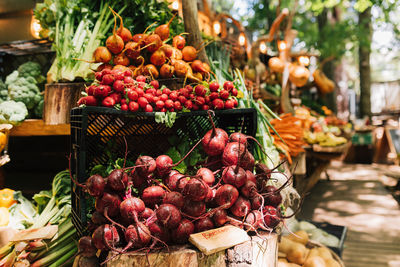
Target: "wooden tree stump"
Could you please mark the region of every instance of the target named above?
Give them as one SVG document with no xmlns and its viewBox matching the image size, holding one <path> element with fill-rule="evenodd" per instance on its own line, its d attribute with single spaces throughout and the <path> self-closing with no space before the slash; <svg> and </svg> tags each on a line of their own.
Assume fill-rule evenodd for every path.
<svg viewBox="0 0 400 267">
<path fill-rule="evenodd" d="M 44 105 L 43 114 L 43 119 L 46 124 L 51 125 L 64 124 L 69 123 L 70 117 L 70 111 L 72 108 L 77 106 L 77 102 L 81 96 L 81 91 L 83 91 L 85 87 L 85 83 L 81 82 L 82 83 L 62 83 L 46 84 L 45 87 Z"/>
<path fill-rule="evenodd" d="M 256 236 L 252 236 L 250 241 L 238 245 L 232 248 L 225 250 L 206 256 L 194 247 L 189 245 L 181 246 L 170 246 L 170 251 L 164 250 L 147 254 L 144 252 L 129 253 L 118 256 L 108 262 L 107 267 L 116 266 L 120 267 L 143 266 L 188 267 L 248 267 L 252 266 L 263 267 L 274 267 L 277 260 L 277 234 L 261 233 L 262 239 Z M 115 252 L 110 252 L 109 257 L 115 256 Z"/>
</svg>

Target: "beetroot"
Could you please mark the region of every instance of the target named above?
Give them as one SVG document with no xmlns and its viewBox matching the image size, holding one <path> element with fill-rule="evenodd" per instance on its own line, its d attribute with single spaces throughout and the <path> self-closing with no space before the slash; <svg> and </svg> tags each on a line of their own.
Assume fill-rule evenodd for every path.
<svg viewBox="0 0 400 267">
<path fill-rule="evenodd" d="M 182 194 L 181 193 L 172 191 L 173 192 L 169 192 L 164 195 L 163 202 L 161 203 L 166 204 L 171 204 L 175 206 L 179 209 L 180 209 L 183 207 L 184 203 L 184 198 Z"/>
<path fill-rule="evenodd" d="M 155 171 L 156 167 L 156 162 L 152 157 L 148 156 L 142 156 L 138 158 L 135 163 L 136 166 L 141 166 L 136 168 L 137 173 L 142 176 L 146 176 L 146 177 Z"/>
<path fill-rule="evenodd" d="M 151 209 L 146 207 L 142 213 L 141 212 L 140 217 L 143 219 L 147 219 L 151 217 L 155 217 L 155 212 Z"/>
<path fill-rule="evenodd" d="M 245 216 L 250 212 L 251 208 L 251 204 L 249 200 L 241 196 L 239 196 L 235 203 L 230 208 L 230 210 L 234 216 L 241 217 L 241 218 Z"/>
<path fill-rule="evenodd" d="M 131 247 L 140 248 L 144 247 L 149 244 L 151 240 L 151 236 L 150 231 L 146 225 L 140 222 L 138 222 L 136 226 L 132 225 L 128 226 L 127 230 L 125 232 L 125 238 L 128 243 L 126 247 Z M 126 250 L 128 249 L 123 249 Z"/>
<path fill-rule="evenodd" d="M 264 209 L 264 221 L 267 227 L 272 228 L 274 228 L 280 223 L 281 219 L 281 215 L 280 210 L 274 207 L 270 206 L 265 206 Z"/>
<path fill-rule="evenodd" d="M 224 166 L 236 165 L 243 160 L 242 158 L 244 153 L 246 152 L 246 149 L 244 145 L 237 142 L 230 142 L 224 148 L 222 156 L 222 162 Z"/>
<path fill-rule="evenodd" d="M 178 181 L 180 181 L 180 177 L 181 178 L 185 176 L 174 170 L 173 171 L 172 170 L 168 176 L 164 178 L 164 183 L 170 190 L 174 191 L 178 191 Z"/>
<path fill-rule="evenodd" d="M 255 175 L 254 175 L 252 171 L 246 170 L 246 179 L 247 181 L 251 181 L 255 183 L 256 184 L 257 184 L 257 180 Z"/>
<path fill-rule="evenodd" d="M 196 176 L 199 176 L 204 182 L 210 186 L 214 184 L 215 180 L 215 178 L 214 174 L 210 169 L 206 168 L 201 168 L 197 171 Z"/>
<path fill-rule="evenodd" d="M 93 213 L 91 219 L 92 222 L 97 225 L 101 225 L 107 223 L 107 219 L 100 213 L 96 211 L 94 212 Z"/>
<path fill-rule="evenodd" d="M 215 224 L 215 226 L 219 227 L 224 225 L 229 220 L 227 214 L 226 210 L 222 209 L 218 209 L 213 215 L 212 217 Z"/>
<path fill-rule="evenodd" d="M 247 180 L 243 186 L 240 189 L 241 194 L 247 198 L 252 198 L 257 192 L 257 187 L 256 185 L 253 181 Z"/>
<path fill-rule="evenodd" d="M 112 171 L 107 178 L 107 184 L 112 190 L 117 191 L 122 191 L 126 189 L 128 182 L 129 178 L 127 173 L 126 173 L 121 169 L 116 169 Z"/>
<path fill-rule="evenodd" d="M 171 229 L 176 228 L 181 221 L 181 216 L 180 212 L 177 207 L 171 204 L 162 204 L 156 211 L 157 220 L 165 227 Z"/>
<path fill-rule="evenodd" d="M 208 203 L 213 202 L 216 194 L 216 189 L 211 189 L 209 186 L 208 189 L 207 195 L 205 199 L 205 202 Z"/>
<path fill-rule="evenodd" d="M 102 197 L 96 199 L 95 207 L 98 212 L 102 214 L 106 217 L 108 216 L 113 217 L 119 214 L 119 208 L 121 201 L 121 200 L 119 196 L 115 194 L 105 192 Z"/>
<path fill-rule="evenodd" d="M 120 240 L 120 238 L 117 230 L 116 227 L 106 224 L 100 226 L 95 229 L 92 235 L 92 242 L 95 247 L 100 250 L 109 250 L 109 247 L 114 247 Z"/>
<path fill-rule="evenodd" d="M 258 194 L 256 195 L 255 196 L 251 198 L 251 207 L 253 210 L 257 210 L 261 208 L 263 206 L 264 200 L 262 196 Z"/>
<path fill-rule="evenodd" d="M 89 236 L 84 236 L 80 238 L 78 244 L 79 254 L 85 257 L 91 257 L 96 255 L 97 250 L 93 243 L 92 238 Z"/>
<path fill-rule="evenodd" d="M 208 217 L 203 217 L 205 218 L 201 218 L 195 222 L 195 232 L 201 232 L 209 230 L 214 228 L 214 224 L 212 220 Z"/>
<path fill-rule="evenodd" d="M 195 178 L 191 178 L 187 183 L 183 189 L 182 194 L 187 198 L 193 201 L 203 201 L 206 197 L 208 193 L 208 185 L 203 181 Z"/>
<path fill-rule="evenodd" d="M 172 160 L 169 156 L 165 155 L 161 155 L 156 158 L 156 170 L 158 175 L 162 177 L 169 173 L 173 164 L 173 162 Z"/>
<path fill-rule="evenodd" d="M 282 203 L 282 197 L 280 191 L 278 191 L 276 187 L 270 185 L 265 187 L 264 192 L 268 193 L 263 195 L 265 195 L 265 200 L 266 204 L 270 206 L 277 207 Z"/>
<path fill-rule="evenodd" d="M 86 185 L 85 187 L 90 195 L 94 197 L 99 197 L 103 194 L 106 183 L 105 179 L 101 176 L 97 174 L 95 174 L 88 178 L 87 182 L 86 180 Z"/>
<path fill-rule="evenodd" d="M 152 207 L 156 204 L 160 204 L 161 203 L 165 193 L 165 190 L 160 186 L 151 186 L 149 187 L 148 187 L 143 190 L 142 197 L 143 202 L 148 206 Z"/>
<path fill-rule="evenodd" d="M 259 228 L 263 229 L 265 228 L 263 224 L 263 216 L 261 212 L 257 210 L 252 210 L 246 217 L 246 221 L 245 219 L 246 224 L 245 225 L 246 229 L 253 231 L 257 230 Z"/>
<path fill-rule="evenodd" d="M 138 222 L 138 218 L 145 209 L 145 205 L 143 201 L 141 199 L 134 197 L 129 197 L 120 203 L 120 213 L 123 218 L 130 223 L 136 223 Z"/>
<path fill-rule="evenodd" d="M 236 133 L 232 133 L 229 137 L 229 142 L 238 142 L 246 146 L 247 146 L 247 137 L 246 135 L 239 132 L 234 132 Z"/>
<path fill-rule="evenodd" d="M 254 169 L 255 161 L 255 160 L 252 154 L 247 150 L 246 151 L 243 156 L 243 158 L 241 158 L 239 162 L 239 166 L 246 170 L 248 170 L 252 171 Z"/>
<path fill-rule="evenodd" d="M 208 131 L 205 135 L 202 141 L 202 145 L 204 150 L 207 155 L 211 156 L 215 156 L 219 155 L 223 153 L 228 141 L 228 135 L 224 130 L 217 128 L 212 128 L 214 129 Z"/>
<path fill-rule="evenodd" d="M 238 188 L 239 188 L 244 185 L 244 184 L 246 181 L 246 174 L 245 170 L 240 167 L 236 166 L 229 166 L 224 169 L 222 173 L 222 178 L 225 183 L 233 185 Z"/>
<path fill-rule="evenodd" d="M 237 200 L 239 196 L 239 193 L 237 189 L 233 186 L 229 184 L 225 184 L 218 188 L 216 192 L 215 199 L 216 203 L 226 209 L 231 207 Z"/>
<path fill-rule="evenodd" d="M 168 242 L 170 238 L 169 237 L 169 231 L 167 230 L 158 223 L 157 220 L 157 219 L 150 222 L 149 221 L 148 227 L 152 235 L 164 242 Z"/>
<path fill-rule="evenodd" d="M 194 228 L 195 228 L 192 222 L 187 219 L 182 219 L 184 220 L 180 221 L 178 227 L 175 229 L 174 229 L 172 233 L 173 239 L 176 243 L 181 244 L 187 243 L 189 236 L 194 233 Z"/>
<path fill-rule="evenodd" d="M 206 206 L 204 202 L 202 201 L 192 201 L 187 199 L 184 204 L 182 211 L 186 214 L 192 217 L 194 217 L 196 218 L 200 216 L 206 212 Z"/>
<path fill-rule="evenodd" d="M 209 156 L 208 158 L 207 156 L 206 164 L 207 168 L 208 168 L 212 171 L 216 171 L 222 168 L 222 164 L 221 157 L 219 156 Z"/>
</svg>

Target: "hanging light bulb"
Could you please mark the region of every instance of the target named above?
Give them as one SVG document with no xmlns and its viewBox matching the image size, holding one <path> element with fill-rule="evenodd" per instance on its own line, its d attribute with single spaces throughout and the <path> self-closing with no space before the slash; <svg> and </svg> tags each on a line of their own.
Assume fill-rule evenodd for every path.
<svg viewBox="0 0 400 267">
<path fill-rule="evenodd" d="M 32 17 L 30 27 L 30 31 L 32 36 L 37 39 L 40 39 L 40 32 L 42 29 L 39 20 L 37 20 L 33 15 Z"/>
<path fill-rule="evenodd" d="M 176 11 L 179 9 L 179 2 L 180 1 L 177 0 L 173 1 L 172 5 L 172 9 Z"/>
<path fill-rule="evenodd" d="M 239 40 L 238 38 L 239 44 L 240 46 L 244 46 L 246 41 L 246 38 L 244 33 L 242 31 L 239 36 Z"/>
<path fill-rule="evenodd" d="M 279 41 L 278 42 L 278 47 L 279 51 L 282 51 L 287 49 L 287 45 L 286 41 L 282 40 L 281 40 Z"/>
<path fill-rule="evenodd" d="M 308 66 L 310 64 L 310 60 L 308 56 L 302 56 L 298 57 L 298 60 L 299 64 L 303 65 L 304 66 Z"/>
<path fill-rule="evenodd" d="M 219 35 L 221 32 L 221 24 L 217 21 L 216 20 L 213 24 L 214 33 L 217 35 Z"/>
<path fill-rule="evenodd" d="M 267 52 L 267 46 L 265 42 L 261 42 L 259 46 L 260 52 L 264 54 Z"/>
</svg>

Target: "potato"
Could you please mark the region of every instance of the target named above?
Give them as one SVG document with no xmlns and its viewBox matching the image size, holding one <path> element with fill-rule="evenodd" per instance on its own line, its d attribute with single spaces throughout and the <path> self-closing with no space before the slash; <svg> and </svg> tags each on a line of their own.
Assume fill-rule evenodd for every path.
<svg viewBox="0 0 400 267">
<path fill-rule="evenodd" d="M 302 244 L 294 242 L 291 242 L 294 244 L 292 244 L 287 252 L 287 258 L 290 262 L 302 265 L 305 261 L 308 254 L 308 249 Z"/>
<path fill-rule="evenodd" d="M 302 230 L 301 230 L 294 232 L 294 233 L 287 236 L 286 237 L 291 240 L 295 242 L 302 243 L 300 244 L 306 245 L 309 239 L 309 237 L 306 231 Z"/>
<path fill-rule="evenodd" d="M 283 262 L 287 263 L 288 262 L 286 258 L 278 258 L 278 262 Z"/>
<path fill-rule="evenodd" d="M 280 262 L 278 261 L 277 267 L 301 267 L 301 265 L 295 264 L 294 263 Z"/>
<path fill-rule="evenodd" d="M 333 259 L 332 256 L 332 254 L 330 250 L 326 247 L 320 247 L 318 248 L 319 256 L 325 260 L 328 260 Z"/>
<path fill-rule="evenodd" d="M 304 263 L 303 267 L 327 267 L 325 263 L 324 259 L 318 256 L 314 256 L 312 257 L 308 257 L 306 261 Z"/>
<path fill-rule="evenodd" d="M 327 267 L 341 267 L 341 265 L 335 260 L 331 258 L 332 259 L 325 260 L 326 266 Z"/>
<path fill-rule="evenodd" d="M 308 258 L 318 256 L 319 258 L 320 254 L 319 256 L 319 251 L 317 247 L 313 247 L 315 248 L 310 249 L 310 251 L 307 257 Z"/>
<path fill-rule="evenodd" d="M 296 243 L 287 238 L 282 236 L 281 239 L 281 243 L 280 241 L 278 249 L 280 253 L 281 252 L 287 254 L 287 253 L 289 250 L 292 245 L 293 247 L 293 244 L 297 244 Z"/>
</svg>

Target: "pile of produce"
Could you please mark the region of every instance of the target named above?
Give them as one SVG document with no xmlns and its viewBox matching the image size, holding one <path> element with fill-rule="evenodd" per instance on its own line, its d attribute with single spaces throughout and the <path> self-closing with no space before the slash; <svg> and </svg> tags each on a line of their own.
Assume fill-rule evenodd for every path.
<svg viewBox="0 0 400 267">
<path fill-rule="evenodd" d="M 133 250 L 149 250 L 174 244 L 186 244 L 190 234 L 203 231 L 230 224 L 255 232 L 259 230 L 273 230 L 283 219 L 281 190 L 289 184 L 289 178 L 279 189 L 269 184 L 269 179 L 276 169 L 270 169 L 264 164 L 255 162 L 254 158 L 248 149 L 248 144 L 253 138 L 240 133 L 234 133 L 229 136 L 224 130 L 213 127 L 189 151 L 182 159 L 174 163 L 170 156 L 164 155 L 154 158 L 147 156 L 140 156 L 132 166 L 113 169 L 106 177 L 96 174 L 91 175 L 84 184 L 80 184 L 73 179 L 77 186 L 82 187 L 91 196 L 95 198 L 95 210 L 91 215 L 91 222 L 89 228 L 92 232 L 91 236 L 81 237 L 79 250 L 86 255 L 85 260 L 93 259 L 97 249 L 104 251 L 114 251 L 117 255 Z M 200 145 L 207 156 L 193 168 L 193 173 L 181 173 L 174 169 Z"/>
<path fill-rule="evenodd" d="M 272 135 L 274 136 L 274 145 L 282 152 L 284 156 L 288 159 L 289 163 L 292 163 L 292 158 L 298 155 L 299 153 L 304 151 L 303 146 L 306 145 L 303 139 L 303 134 L 304 130 L 301 126 L 300 120 L 289 113 L 280 116 L 280 118 L 271 120 L 270 122 L 274 127 L 270 130 Z"/>
<path fill-rule="evenodd" d="M 126 111 L 130 111 L 134 112 L 139 111 L 151 112 L 155 111 L 166 112 L 197 110 L 222 109 L 231 109 L 237 107 L 238 103 L 236 98 L 238 91 L 234 86 L 232 82 L 225 82 L 222 87 L 216 82 L 198 84 L 193 88 L 190 84 L 178 90 L 171 90 L 163 85 L 160 89 L 158 80 L 153 80 L 148 83 L 146 77 L 142 75 L 137 76 L 135 80 L 133 77 L 133 72 L 129 69 L 105 69 L 96 73 L 96 81 L 86 89 L 87 95 L 78 100 L 78 105 L 113 107 Z"/>
<path fill-rule="evenodd" d="M 7 215 L 9 220 L 8 226 L 16 230 L 30 229 L 32 233 L 39 228 L 49 225 L 58 225 L 58 230 L 56 235 L 50 240 L 40 239 L 11 242 L 0 248 L 0 266 L 60 266 L 67 262 L 72 262 L 73 257 L 77 252 L 76 235 L 76 231 L 71 221 L 71 185 L 69 171 L 62 171 L 54 177 L 51 190 L 47 191 L 41 191 L 33 197 L 35 205 L 23 197 L 20 192 L 13 192 L 12 190 L 0 191 L 1 203 L 4 205 L 9 206 Z M 3 220 L 3 213 L 1 213 L 1 220 Z"/>
<path fill-rule="evenodd" d="M 124 27 L 122 17 L 112 10 L 115 22 L 114 27 L 113 34 L 106 39 L 105 46 L 100 46 L 95 50 L 93 55 L 95 63 L 104 63 L 98 67 L 101 69 L 114 66 L 120 68 L 124 66 L 133 71 L 133 77 L 140 75 L 150 76 L 154 79 L 161 78 L 168 79 L 174 77 L 178 77 L 188 79 L 193 82 L 200 82 L 206 77 L 210 77 L 210 69 L 209 65 L 197 59 L 197 54 L 201 48 L 197 49 L 195 47 L 186 45 L 186 41 L 182 34 L 174 36 L 170 36 L 170 25 L 174 17 L 168 23 L 160 25 L 155 28 L 153 32 L 147 33 L 147 29 L 142 33 L 132 34 L 128 29 Z M 120 20 L 120 26 L 116 30 L 116 15 Z"/>
<path fill-rule="evenodd" d="M 4 123 L 17 124 L 29 117 L 42 117 L 44 98 L 42 93 L 43 89 L 42 83 L 44 82 L 44 78 L 41 73 L 43 72 L 39 63 L 29 61 L 17 67 L 19 68 L 6 77 L 5 82 L 0 79 L 0 123 Z"/>
<path fill-rule="evenodd" d="M 280 256 L 278 260 L 278 267 L 322 267 L 340 267 L 339 262 L 334 259 L 330 250 L 324 246 L 318 247 L 314 247 L 310 249 L 306 247 L 309 239 L 308 234 L 304 231 L 299 231 L 287 236 L 282 236 L 281 241 L 279 244 L 279 252 Z"/>
</svg>

